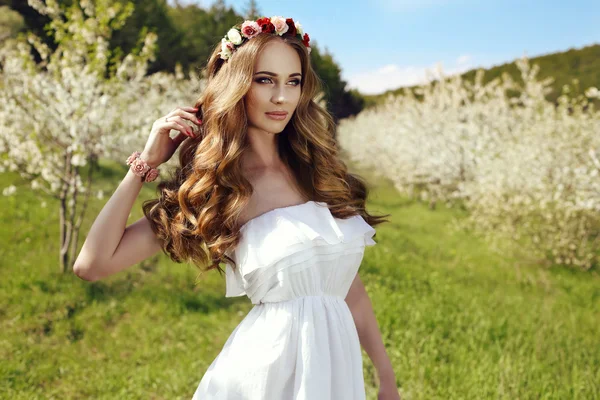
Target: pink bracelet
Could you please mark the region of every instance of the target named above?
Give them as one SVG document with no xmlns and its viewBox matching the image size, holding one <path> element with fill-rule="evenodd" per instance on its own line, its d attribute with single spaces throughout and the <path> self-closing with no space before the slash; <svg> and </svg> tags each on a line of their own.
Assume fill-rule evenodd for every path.
<svg viewBox="0 0 600 400">
<path fill-rule="evenodd" d="M 157 178 L 159 174 L 159 170 L 155 168 L 150 167 L 145 161 L 140 158 L 141 152 L 134 151 L 126 160 L 127 165 L 130 165 L 130 170 L 136 175 L 141 177 L 142 182 L 152 182 Z"/>
</svg>

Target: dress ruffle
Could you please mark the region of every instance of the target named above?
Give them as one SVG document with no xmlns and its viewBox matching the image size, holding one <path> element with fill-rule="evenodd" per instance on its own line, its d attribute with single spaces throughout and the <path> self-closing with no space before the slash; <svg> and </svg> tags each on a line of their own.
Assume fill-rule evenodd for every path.
<svg viewBox="0 0 600 400">
<path fill-rule="evenodd" d="M 226 267 L 226 297 L 246 295 L 255 300 L 261 286 L 281 270 L 293 268 L 295 272 L 312 265 L 310 260 L 316 257 L 321 260 L 328 257 L 332 260 L 342 255 L 352 253 L 361 253 L 365 247 L 377 244 L 372 238 L 376 232 L 359 214 L 345 219 L 335 218 L 325 202 L 310 201 L 298 205 L 273 209 L 247 222 L 241 229 L 242 238 L 232 253 L 227 253 L 238 263 L 236 272 L 228 263 Z"/>
</svg>

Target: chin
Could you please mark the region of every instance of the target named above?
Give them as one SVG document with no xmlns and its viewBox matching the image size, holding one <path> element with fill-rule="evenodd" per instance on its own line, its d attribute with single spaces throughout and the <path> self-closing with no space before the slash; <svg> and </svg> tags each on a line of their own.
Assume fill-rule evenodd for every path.
<svg viewBox="0 0 600 400">
<path fill-rule="evenodd" d="M 271 120 L 267 118 L 267 120 L 263 122 L 262 120 L 260 124 L 250 124 L 250 126 L 261 131 L 271 134 L 278 134 L 282 132 L 286 127 L 291 120 L 291 119 L 286 120 L 282 121 L 277 121 Z"/>
<path fill-rule="evenodd" d="M 273 134 L 281 133 L 285 128 L 287 125 L 289 121 L 288 122 L 284 121 L 275 121 L 275 123 L 269 123 L 264 125 L 260 127 L 260 129 L 270 133 Z"/>
<path fill-rule="evenodd" d="M 283 133 L 283 128 L 278 130 L 275 130 L 271 128 L 269 129 L 265 129 L 265 131 L 271 134 L 272 134 L 276 135 L 281 133 L 282 131 Z"/>
</svg>

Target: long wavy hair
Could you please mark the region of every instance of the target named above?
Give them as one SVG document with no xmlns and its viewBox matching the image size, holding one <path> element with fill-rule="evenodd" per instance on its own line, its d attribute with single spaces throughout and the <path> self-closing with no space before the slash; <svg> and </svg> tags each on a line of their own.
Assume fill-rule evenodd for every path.
<svg viewBox="0 0 600 400">
<path fill-rule="evenodd" d="M 194 106 L 198 108 L 197 115 L 203 122 L 195 139 L 189 138 L 180 145 L 179 164 L 171 178 L 163 180 L 157 188 L 159 198 L 145 201 L 142 208 L 154 232 L 162 242 L 162 249 L 175 262 L 192 262 L 202 271 L 216 269 L 223 273 L 218 263 L 225 262 L 236 268 L 235 261 L 225 253 L 236 246 L 240 239 L 239 216 L 253 194 L 252 186 L 242 173 L 241 156 L 250 147 L 247 135 L 248 120 L 243 99 L 251 87 L 256 59 L 266 45 L 273 40 L 281 40 L 297 51 L 302 65 L 301 96 L 296 109 L 283 131 L 277 135 L 279 157 L 290 168 L 306 199 L 328 203 L 331 214 L 340 219 L 359 214 L 372 226 L 385 222 L 388 215 L 374 216 L 366 212 L 365 205 L 368 191 L 363 179 L 348 172 L 345 163 L 339 159 L 335 138 L 335 122 L 329 112 L 313 100 L 322 91 L 322 83 L 311 66 L 309 55 L 303 43 L 294 37 L 261 33 L 238 48 L 226 62 L 219 57 L 220 43 L 214 48 L 205 70 L 207 84 Z"/>
</svg>

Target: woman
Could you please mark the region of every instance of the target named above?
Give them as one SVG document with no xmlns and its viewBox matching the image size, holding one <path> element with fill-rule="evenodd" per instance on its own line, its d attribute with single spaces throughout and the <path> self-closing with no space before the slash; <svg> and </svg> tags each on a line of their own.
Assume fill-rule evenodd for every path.
<svg viewBox="0 0 600 400">
<path fill-rule="evenodd" d="M 373 226 L 386 220 L 365 212 L 366 185 L 349 172 L 339 157 L 334 137 L 335 124 L 329 113 L 312 100 L 322 88 L 309 60 L 309 36 L 291 18 L 271 17 L 234 26 L 214 50 L 207 66 L 207 85 L 195 107 L 179 107 L 155 122 L 144 150 L 129 157 L 130 170 L 95 221 L 76 262 L 75 273 L 86 280 L 99 280 L 137 263 L 163 249 L 176 262 L 187 261 L 222 272 L 219 263 L 226 262 L 226 297 L 247 295 L 255 305 L 230 335 L 222 350 L 204 374 L 194 394 L 193 399 L 365 399 L 360 345 L 365 349 L 377 369 L 380 382 L 379 399 L 399 400 L 394 373 L 382 342 L 370 301 L 357 272 L 366 246 L 375 245 Z M 181 143 L 180 164 L 172 178 L 158 184 L 159 198 L 143 203 L 144 217 L 125 228 L 128 215 L 144 181 L 152 181 L 158 173 L 157 167 L 169 159 Z M 171 140 L 170 129 L 181 132 Z M 188 123 L 196 124 L 197 129 L 190 129 Z"/>
</svg>

